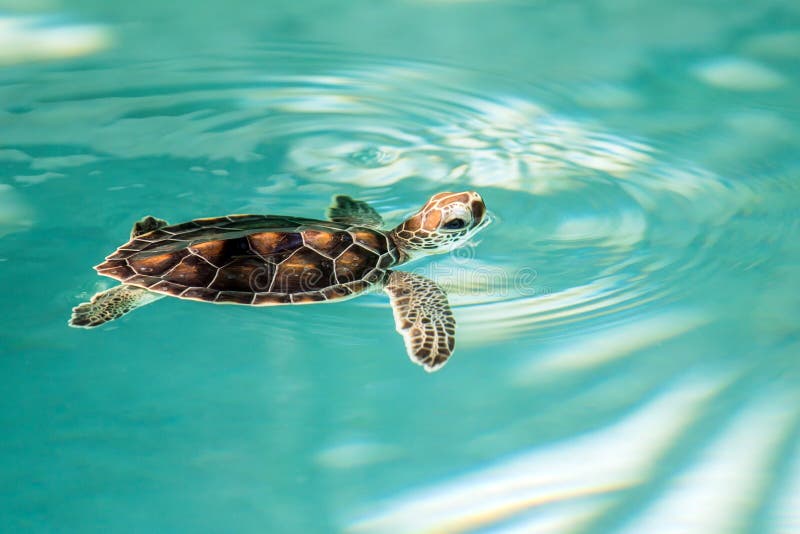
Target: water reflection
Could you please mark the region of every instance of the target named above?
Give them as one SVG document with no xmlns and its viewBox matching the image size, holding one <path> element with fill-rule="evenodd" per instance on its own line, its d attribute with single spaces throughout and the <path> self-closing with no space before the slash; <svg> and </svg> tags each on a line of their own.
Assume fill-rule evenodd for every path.
<svg viewBox="0 0 800 534">
<path fill-rule="evenodd" d="M 620 311 L 662 299 L 690 283 L 700 283 L 713 268 L 708 252 L 721 227 L 753 198 L 747 187 L 671 158 L 641 141 L 633 141 L 551 111 L 542 105 L 516 97 L 480 96 L 460 89 L 456 81 L 464 75 L 453 69 L 405 64 L 368 65 L 332 73 L 284 74 L 279 72 L 246 81 L 237 69 L 195 73 L 195 84 L 171 85 L 174 73 L 169 63 L 141 66 L 140 84 L 123 89 L 103 89 L 107 73 L 98 71 L 84 91 L 77 90 L 71 95 L 48 95 L 45 87 L 33 88 L 32 100 L 39 101 L 24 117 L 9 116 L 9 127 L 19 141 L 14 153 L 25 154 L 26 137 L 35 132 L 38 142 L 79 144 L 87 148 L 72 156 L 36 158 L 16 178 L 25 185 L 67 175 L 70 169 L 90 167 L 106 154 L 129 157 L 165 156 L 222 163 L 187 166 L 194 172 L 207 172 L 217 179 L 235 179 L 238 167 L 280 154 L 284 172 L 266 178 L 251 191 L 273 195 L 285 189 L 307 191 L 315 206 L 339 184 L 361 187 L 361 194 L 397 220 L 429 193 L 444 188 L 468 187 L 482 190 L 503 207 L 508 223 L 491 228 L 478 256 L 505 274 L 531 268 L 537 272 L 536 286 L 526 293 L 517 287 L 507 287 L 502 299 L 488 293 L 477 311 L 466 308 L 460 313 L 467 339 L 508 334 L 550 321 L 556 324 Z M 411 182 L 421 197 L 383 200 L 385 188 Z M 68 120 L 82 127 L 32 130 L 29 125 Z M 449 285 L 450 292 L 476 295 L 476 282 L 460 277 L 462 287 Z M 161 85 L 148 85 L 152 78 L 162 78 Z"/>
<path fill-rule="evenodd" d="M 707 375 L 685 378 L 617 422 L 597 431 L 505 458 L 474 473 L 459 476 L 447 482 L 413 490 L 373 507 L 347 524 L 347 532 L 469 532 L 491 526 L 498 532 L 650 532 L 725 533 L 753 523 L 759 497 L 774 479 L 770 474 L 787 444 L 795 441 L 800 418 L 793 406 L 798 396 L 786 390 L 756 397 L 718 434 L 698 435 L 718 401 L 736 385 L 737 376 Z M 775 502 L 769 524 L 775 532 L 795 532 L 800 526 L 793 496 Z M 780 484 L 794 488 L 800 480 L 796 473 Z"/>
<path fill-rule="evenodd" d="M 745 493 L 770 508 L 777 529 L 798 530 L 795 493 L 800 479 L 796 466 L 776 459 L 797 457 L 797 403 L 794 394 L 769 382 L 797 379 L 796 264 L 774 258 L 799 258 L 796 220 L 774 217 L 795 211 L 796 175 L 777 172 L 772 179 L 724 176 L 671 156 L 668 150 L 557 110 L 543 98 L 512 96 L 506 90 L 472 92 L 469 75 L 458 70 L 362 57 L 334 62 L 313 53 L 289 50 L 224 59 L 167 61 L 127 65 L 124 86 L 117 66 L 92 63 L 85 77 L 58 70 L 40 71 L 34 84 L 22 68 L 0 90 L 4 134 L 0 155 L 9 183 L 0 186 L 1 234 L 78 228 L 65 236 L 87 257 L 107 251 L 144 207 L 155 206 L 177 219 L 234 212 L 279 212 L 319 216 L 331 193 L 346 192 L 370 201 L 392 224 L 417 208 L 433 191 L 478 188 L 498 219 L 472 246 L 450 257 L 412 266 L 446 285 L 456 306 L 460 360 L 437 383 L 387 375 L 381 359 L 364 360 L 362 352 L 384 350 L 361 334 L 391 327 L 388 308 L 374 318 L 369 306 L 386 307 L 384 300 L 366 298 L 348 303 L 341 314 L 320 309 L 278 311 L 269 316 L 228 309 L 183 316 L 186 330 L 206 316 L 208 328 L 240 332 L 247 345 L 236 352 L 222 339 L 218 350 L 240 353 L 245 376 L 253 375 L 244 354 L 268 346 L 271 378 L 284 397 L 263 386 L 262 397 L 277 415 L 266 425 L 260 412 L 252 418 L 287 455 L 296 450 L 304 428 L 323 428 L 320 422 L 355 426 L 372 421 L 364 433 L 338 428 L 302 449 L 315 467 L 337 473 L 398 462 L 414 466 L 417 485 L 431 463 L 452 480 L 398 493 L 370 486 L 346 504 L 366 506 L 388 494 L 379 507 L 343 522 L 352 532 L 459 531 L 492 526 L 510 531 L 608 531 L 629 525 L 633 532 L 655 532 L 707 496 L 728 495 L 730 500 L 709 501 L 699 520 L 678 525 L 687 531 L 725 531 L 741 521 L 759 522 L 736 507 Z M 58 193 L 78 183 L 104 201 L 93 213 L 34 219 L 29 196 L 64 204 Z M 731 118 L 741 131 L 781 129 L 781 123 L 753 112 Z M 38 260 L 53 257 L 51 243 L 17 247 Z M 767 466 L 780 464 L 788 474 L 780 480 L 759 478 Z M 447 463 L 450 453 L 474 472 L 462 476 Z M 487 467 L 468 455 L 469 447 L 480 450 Z M 235 404 L 238 411 L 257 403 L 250 396 Z M 610 91 L 609 101 L 640 102 Z M 92 262 L 74 258 L 73 274 Z M 154 332 L 166 321 L 166 313 L 150 324 Z M 435 458 L 444 441 L 453 449 Z M 65 310 L 76 298 L 71 294 L 62 299 Z M 414 442 L 403 446 L 402 429 Z M 52 311 L 61 326 L 64 310 Z"/>
<path fill-rule="evenodd" d="M 465 532 L 495 524 L 506 524 L 517 517 L 510 530 L 522 532 L 570 532 L 585 524 L 607 509 L 610 499 L 618 499 L 628 490 L 641 483 L 663 453 L 686 429 L 694 413 L 713 395 L 708 378 L 697 377 L 664 394 L 607 428 L 502 460 L 481 470 L 429 488 L 423 488 L 398 497 L 352 521 L 346 529 L 351 532 Z"/>
<path fill-rule="evenodd" d="M 0 14 L 0 68 L 4 66 L 46 60 L 54 60 L 78 57 L 94 54 L 111 46 L 112 39 L 110 30 L 102 25 L 68 23 L 55 16 L 13 16 Z"/>
</svg>

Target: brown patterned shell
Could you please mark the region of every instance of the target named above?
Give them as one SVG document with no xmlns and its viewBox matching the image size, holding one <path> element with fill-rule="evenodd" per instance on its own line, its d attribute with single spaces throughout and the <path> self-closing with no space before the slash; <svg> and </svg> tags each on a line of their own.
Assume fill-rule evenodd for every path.
<svg viewBox="0 0 800 534">
<path fill-rule="evenodd" d="M 374 229 L 311 219 L 263 215 L 233 215 L 219 218 L 200 219 L 159 229 L 133 238 L 95 268 L 99 273 L 152 291 L 186 299 L 260 306 L 265 305 L 310 303 L 336 299 L 360 292 L 384 277 L 387 269 L 399 261 L 400 255 L 395 246 L 385 234 Z"/>
</svg>

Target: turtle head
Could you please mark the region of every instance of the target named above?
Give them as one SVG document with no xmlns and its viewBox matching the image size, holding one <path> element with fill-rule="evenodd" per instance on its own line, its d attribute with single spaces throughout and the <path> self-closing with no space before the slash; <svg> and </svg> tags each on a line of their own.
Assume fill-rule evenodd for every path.
<svg viewBox="0 0 800 534">
<path fill-rule="evenodd" d="M 485 205 L 480 195 L 475 192 L 469 191 L 460 193 L 446 192 L 436 194 L 416 213 L 391 231 L 391 236 L 403 253 L 412 257 L 422 254 L 431 254 L 447 252 L 462 245 L 473 235 L 488 224 Z"/>
</svg>

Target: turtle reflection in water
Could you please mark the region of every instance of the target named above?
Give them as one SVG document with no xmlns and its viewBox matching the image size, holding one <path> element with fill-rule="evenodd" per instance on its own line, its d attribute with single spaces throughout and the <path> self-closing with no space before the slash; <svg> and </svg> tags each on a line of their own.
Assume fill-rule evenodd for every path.
<svg viewBox="0 0 800 534">
<path fill-rule="evenodd" d="M 444 193 L 435 194 L 421 210 L 392 230 L 381 231 L 382 217 L 366 203 L 338 195 L 328 211 L 329 221 L 270 215 L 232 215 L 224 217 L 199 219 L 177 225 L 149 216 L 134 224 L 130 239 L 94 269 L 100 274 L 120 280 L 122 284 L 97 294 L 73 309 L 70 326 L 92 328 L 120 317 L 138 307 L 166 296 L 210 302 L 260 306 L 328 302 L 347 298 L 375 289 L 383 289 L 390 297 L 398 332 L 402 334 L 410 358 L 430 372 L 442 367 L 454 350 L 455 321 L 445 293 L 435 282 L 417 274 L 390 269 L 422 255 L 446 252 L 464 243 L 489 222 L 481 196 L 474 192 Z"/>
</svg>

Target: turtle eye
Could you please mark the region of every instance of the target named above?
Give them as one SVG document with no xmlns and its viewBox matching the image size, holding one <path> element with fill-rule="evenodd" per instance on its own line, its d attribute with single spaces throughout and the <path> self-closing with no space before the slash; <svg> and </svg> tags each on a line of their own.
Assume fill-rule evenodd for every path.
<svg viewBox="0 0 800 534">
<path fill-rule="evenodd" d="M 465 220 L 460 218 L 455 218 L 448 221 L 444 224 L 442 228 L 448 230 L 459 230 L 464 228 L 467 224 Z"/>
</svg>

